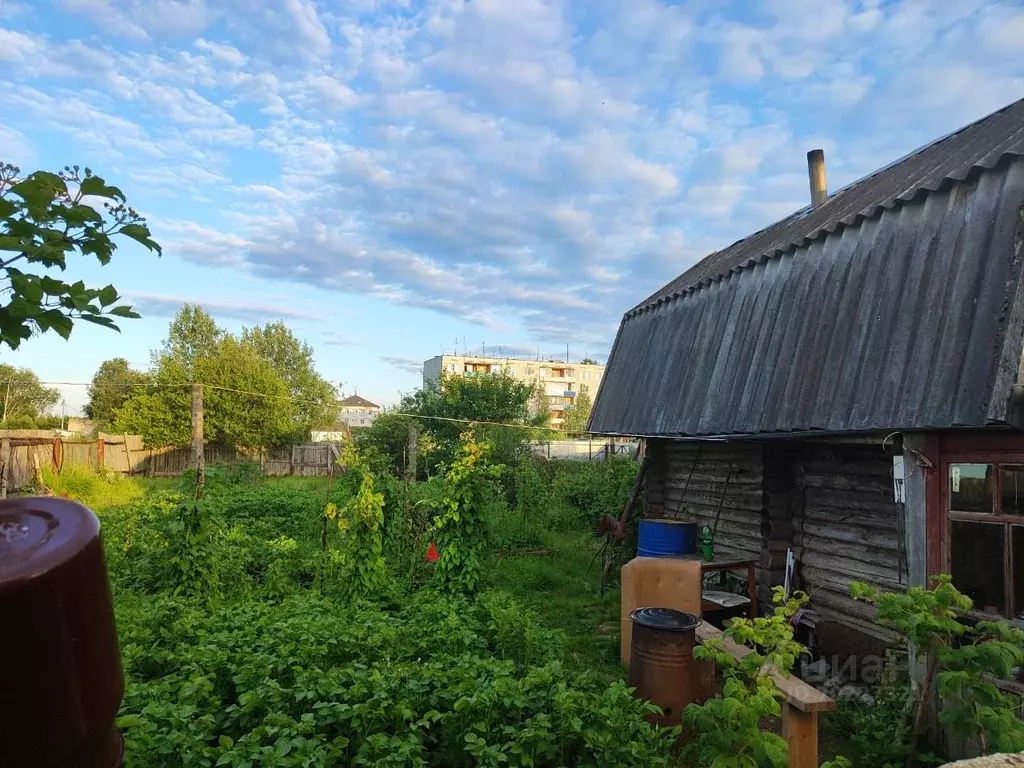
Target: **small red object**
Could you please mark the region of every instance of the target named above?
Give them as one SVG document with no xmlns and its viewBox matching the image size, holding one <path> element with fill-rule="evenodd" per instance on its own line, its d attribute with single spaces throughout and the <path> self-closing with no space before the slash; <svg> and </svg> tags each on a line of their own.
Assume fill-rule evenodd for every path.
<svg viewBox="0 0 1024 768">
<path fill-rule="evenodd" d="M 437 550 L 435 542 L 431 541 L 429 544 L 428 549 L 426 555 L 426 562 L 431 563 L 436 562 L 439 558 L 439 554 Z"/>
</svg>

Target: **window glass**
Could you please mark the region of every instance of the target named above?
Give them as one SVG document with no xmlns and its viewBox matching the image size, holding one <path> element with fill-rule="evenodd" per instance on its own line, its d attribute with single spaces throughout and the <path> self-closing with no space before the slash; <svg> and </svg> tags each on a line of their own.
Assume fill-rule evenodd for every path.
<svg viewBox="0 0 1024 768">
<path fill-rule="evenodd" d="M 991 464 L 950 464 L 949 489 L 950 509 L 959 511 L 976 512 L 992 512 L 992 502 L 993 468 Z"/>
<path fill-rule="evenodd" d="M 1024 515 L 1024 465 L 1000 465 L 1001 498 L 1002 506 L 1001 513 L 1007 515 Z"/>
<path fill-rule="evenodd" d="M 951 523 L 951 540 L 950 545 L 951 569 L 954 585 L 973 600 L 975 610 L 996 614 L 1003 614 L 1005 610 L 1004 559 L 1003 537 L 1005 529 L 1003 525 L 954 520 Z"/>
</svg>

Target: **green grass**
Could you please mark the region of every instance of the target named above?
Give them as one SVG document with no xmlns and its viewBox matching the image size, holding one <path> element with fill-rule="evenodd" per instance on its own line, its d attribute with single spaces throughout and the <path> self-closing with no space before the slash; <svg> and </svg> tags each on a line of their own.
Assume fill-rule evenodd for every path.
<svg viewBox="0 0 1024 768">
<path fill-rule="evenodd" d="M 596 557 L 600 545 L 589 534 L 546 532 L 540 533 L 545 553 L 536 552 L 493 556 L 487 564 L 485 578 L 487 587 L 508 592 L 540 615 L 546 626 L 562 629 L 569 637 L 569 662 L 580 671 L 592 671 L 608 681 L 624 677 L 624 672 L 619 661 L 619 588 L 607 589 L 602 597 L 599 586 L 600 556 Z"/>
<path fill-rule="evenodd" d="M 587 533 L 546 530 L 543 526 L 527 523 L 514 552 L 495 552 L 488 558 L 483 587 L 506 592 L 537 612 L 547 626 L 563 630 L 569 638 L 569 663 L 580 671 L 592 671 L 609 682 L 625 675 L 619 661 L 619 591 L 617 586 L 600 593 L 599 583 L 600 559 L 598 552 L 600 544 Z M 180 490 L 182 481 L 179 477 L 125 478 L 116 475 L 102 476 L 84 468 L 68 468 L 59 476 L 46 474 L 47 485 L 59 495 L 65 494 L 99 512 L 116 505 L 129 503 L 151 493 Z M 327 494 L 329 477 L 280 477 L 258 480 L 271 486 Z"/>
<path fill-rule="evenodd" d="M 146 493 L 146 489 L 133 479 L 126 478 L 115 472 L 98 473 L 88 466 L 67 465 L 58 473 L 49 468 L 42 469 L 43 482 L 55 496 L 73 499 L 96 511 L 102 511 L 110 507 L 131 503 L 141 498 Z"/>
</svg>

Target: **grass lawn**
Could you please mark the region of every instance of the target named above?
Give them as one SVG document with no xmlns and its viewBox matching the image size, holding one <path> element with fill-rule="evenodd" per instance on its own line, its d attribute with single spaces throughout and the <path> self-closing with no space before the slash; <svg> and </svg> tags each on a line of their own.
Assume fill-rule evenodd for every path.
<svg viewBox="0 0 1024 768">
<path fill-rule="evenodd" d="M 569 639 L 570 662 L 579 669 L 593 671 L 609 682 L 624 677 L 624 671 L 619 661 L 619 591 L 617 586 L 608 590 L 601 596 L 599 586 L 600 558 L 596 556 L 601 544 L 588 534 L 547 532 L 541 534 L 545 552 L 493 556 L 486 567 L 486 586 L 506 591 L 537 612 L 547 626 L 565 630 Z"/>
</svg>

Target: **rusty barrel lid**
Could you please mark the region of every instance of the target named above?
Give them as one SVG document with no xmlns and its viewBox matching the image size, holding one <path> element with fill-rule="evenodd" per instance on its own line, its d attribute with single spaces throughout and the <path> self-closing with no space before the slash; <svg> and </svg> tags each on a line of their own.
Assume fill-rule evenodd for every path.
<svg viewBox="0 0 1024 768">
<path fill-rule="evenodd" d="M 89 509 L 77 503 L 49 498 L 14 499 L 0 504 L 0 591 L 12 587 L 16 583 L 31 580 L 46 573 L 75 556 L 99 534 L 99 521 Z"/>
<path fill-rule="evenodd" d="M 673 632 L 681 632 L 692 631 L 700 622 L 699 616 L 669 608 L 655 607 L 641 607 L 631 611 L 630 618 L 634 624 L 657 630 Z"/>
<path fill-rule="evenodd" d="M 124 689 L 112 604 L 97 519 L 91 510 L 72 501 L 52 498 L 20 498 L 0 502 L 0 655 L 6 668 L 0 683 L 0 768 L 111 768 L 120 763 L 120 737 L 113 725 Z"/>
</svg>

